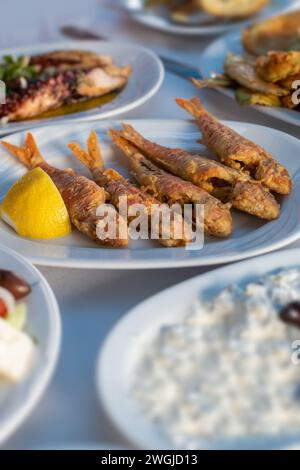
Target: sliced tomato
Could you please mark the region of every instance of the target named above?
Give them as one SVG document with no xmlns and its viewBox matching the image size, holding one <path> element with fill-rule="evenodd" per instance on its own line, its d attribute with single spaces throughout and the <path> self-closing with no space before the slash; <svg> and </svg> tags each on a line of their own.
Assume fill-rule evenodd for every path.
<svg viewBox="0 0 300 470">
<path fill-rule="evenodd" d="M 5 318 L 7 317 L 8 313 L 8 309 L 6 304 L 3 299 L 0 298 L 0 317 Z"/>
</svg>

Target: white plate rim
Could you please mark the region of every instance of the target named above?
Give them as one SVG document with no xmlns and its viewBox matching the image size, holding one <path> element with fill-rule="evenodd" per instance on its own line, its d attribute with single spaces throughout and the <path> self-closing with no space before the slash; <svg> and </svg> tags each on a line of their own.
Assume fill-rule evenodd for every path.
<svg viewBox="0 0 300 470">
<path fill-rule="evenodd" d="M 272 117 L 276 119 L 296 126 L 300 126 L 300 111 L 296 111 L 291 109 L 271 107 L 259 105 L 251 105 L 245 106 L 239 105 L 245 109 L 250 108 Z M 211 51 L 219 45 L 223 44 L 227 48 L 227 44 L 233 41 L 240 42 L 240 32 L 235 31 L 227 34 L 216 39 L 209 44 L 203 51 L 201 55 L 200 65 L 199 68 L 204 78 L 209 78 L 209 73 L 213 71 L 207 73 L 207 69 L 201 64 L 205 64 L 207 61 L 207 59 L 211 57 Z M 235 101 L 238 105 L 238 103 L 235 98 L 235 94 L 233 90 L 228 89 L 224 88 L 218 88 L 212 91 L 219 92 Z M 229 48 L 227 52 L 230 52 Z"/>
<path fill-rule="evenodd" d="M 127 14 L 138 23 L 145 25 L 152 29 L 171 34 L 179 34 L 185 36 L 205 36 L 225 34 L 236 29 L 240 29 L 245 27 L 256 19 L 252 18 L 223 25 L 203 26 L 186 26 L 166 21 L 165 23 L 156 22 L 155 19 L 156 15 L 148 15 L 138 11 L 137 13 L 128 11 Z M 274 9 L 268 13 L 261 13 L 259 20 L 263 20 L 267 16 L 274 16 L 294 8 L 297 6 L 298 0 L 291 0 L 291 4 L 287 7 L 279 7 Z"/>
<path fill-rule="evenodd" d="M 74 268 L 83 269 L 103 269 L 122 270 L 145 269 L 163 269 L 184 267 L 209 266 L 237 261 L 253 257 L 280 249 L 296 241 L 300 238 L 300 225 L 282 240 L 270 243 L 266 246 L 251 249 L 246 252 L 232 253 L 230 255 L 222 254 L 222 256 L 211 255 L 204 258 L 200 256 L 196 258 L 191 257 L 182 261 L 179 257 L 159 258 L 153 259 L 149 258 L 135 259 L 117 259 L 93 258 L 88 256 L 84 257 L 55 257 L 41 256 L 33 254 L 25 255 L 33 264 L 45 266 Z M 126 120 L 134 126 L 138 123 L 146 123 L 148 126 L 151 122 L 160 123 L 194 123 L 194 121 L 186 120 L 141 120 Z M 236 121 L 222 121 L 229 126 L 240 126 L 265 131 L 270 132 L 270 128 L 268 127 Z M 272 129 L 277 135 L 286 137 L 299 146 L 299 140 L 292 136 L 276 129 Z M 56 126 L 50 126 L 46 128 L 35 128 L 33 132 L 47 131 L 47 133 L 55 130 Z M 99 125 L 112 126 L 119 124 L 119 121 L 103 122 L 100 121 Z M 10 139 L 16 139 L 24 134 L 22 131 L 9 136 Z M 114 249 L 113 253 L 121 253 L 123 250 Z M 65 127 L 70 127 L 75 128 L 69 123 L 65 123 Z M 179 248 L 167 249 L 170 254 L 172 250 L 180 250 Z M 164 248 L 156 248 L 160 251 Z M 15 245 L 11 246 L 13 250 Z M 79 122 L 78 126 L 82 126 Z"/>
<path fill-rule="evenodd" d="M 117 107 L 107 111 L 103 110 L 101 106 L 97 113 L 97 107 L 92 114 L 85 116 L 85 111 L 63 116 L 41 120 L 24 121 L 8 123 L 6 126 L 0 126 L 0 136 L 8 135 L 13 133 L 20 132 L 26 129 L 50 126 L 68 122 L 84 122 L 99 119 L 108 119 L 133 110 L 144 104 L 154 96 L 158 92 L 162 85 L 165 77 L 165 69 L 161 60 L 156 53 L 148 48 L 142 46 L 138 46 L 130 43 L 125 43 L 122 46 L 145 55 L 151 60 L 153 69 L 156 68 L 156 79 L 155 84 L 151 87 L 144 94 L 128 103 Z M 12 55 L 28 54 L 48 51 L 58 49 L 93 49 L 97 51 L 97 47 L 114 46 L 116 49 L 120 43 L 112 41 L 82 40 L 70 41 L 63 41 L 37 44 L 21 47 L 7 48 L 0 51 L 0 57 L 7 54 Z"/>
<path fill-rule="evenodd" d="M 51 314 L 49 318 L 51 335 L 49 333 L 49 354 L 47 358 L 47 363 L 40 375 L 40 379 L 32 389 L 29 397 L 24 403 L 19 406 L 17 410 L 0 430 L 0 446 L 20 427 L 36 406 L 41 398 L 51 380 L 57 364 L 62 340 L 62 329 L 60 313 L 57 301 L 51 288 L 48 282 L 37 268 L 36 268 L 25 258 L 15 251 L 0 244 L 0 250 L 14 258 L 16 260 L 34 275 L 39 281 L 40 288 L 43 289 L 46 303 Z"/>
<path fill-rule="evenodd" d="M 188 294 L 203 292 L 204 290 L 201 284 L 215 285 L 219 278 L 225 279 L 224 284 L 229 285 L 233 281 L 225 281 L 231 278 L 230 274 L 233 269 L 235 273 L 242 269 L 242 276 L 248 278 L 253 276 L 251 269 L 259 265 L 263 267 L 260 273 L 255 275 L 256 277 L 278 269 L 284 269 L 287 258 L 292 259 L 287 268 L 300 263 L 300 248 L 286 249 L 278 253 L 271 253 L 218 268 L 196 276 L 165 289 L 149 297 L 128 311 L 115 325 L 111 330 L 99 350 L 95 366 L 95 381 L 98 398 L 108 417 L 113 424 L 129 442 L 141 449 L 176 450 L 172 446 L 166 447 L 166 440 L 162 447 L 154 446 L 158 439 L 153 437 L 148 440 L 142 437 L 145 433 L 146 428 L 151 428 L 154 434 L 156 426 L 147 423 L 135 405 L 136 418 L 146 426 L 140 432 L 133 427 L 127 426 L 126 416 L 122 418 L 115 406 L 117 400 L 125 404 L 120 390 L 123 383 L 120 372 L 120 363 L 115 364 L 114 353 L 120 347 L 124 353 L 129 348 L 130 340 L 135 334 L 139 335 L 141 330 L 134 330 L 134 326 L 143 314 L 142 310 L 152 305 L 157 305 L 161 299 L 172 297 L 175 292 L 188 290 Z M 298 446 L 296 439 L 293 445 L 282 444 L 281 449 Z M 111 369 L 118 372 L 112 376 L 109 372 L 108 363 Z M 144 315 L 147 325 L 151 322 Z M 134 401 L 127 397 L 125 402 Z M 152 307 L 153 313 L 159 309 Z M 117 390 L 116 398 L 112 398 Z M 211 450 L 217 450 L 213 446 Z M 270 268 L 267 263 L 271 262 Z M 190 299 L 189 295 L 185 297 Z"/>
</svg>

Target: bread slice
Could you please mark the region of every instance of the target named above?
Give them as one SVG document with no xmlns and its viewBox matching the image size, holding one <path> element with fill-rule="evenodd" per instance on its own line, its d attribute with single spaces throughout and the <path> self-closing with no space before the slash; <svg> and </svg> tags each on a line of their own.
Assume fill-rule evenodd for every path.
<svg viewBox="0 0 300 470">
<path fill-rule="evenodd" d="M 232 18 L 241 18 L 250 17 L 254 15 L 264 8 L 271 0 L 202 0 L 202 7 L 204 11 L 211 14 L 219 17 Z"/>
<path fill-rule="evenodd" d="M 277 16 L 265 21 L 253 25 L 246 29 L 243 34 L 243 44 L 247 52 L 254 55 L 264 55 L 270 51 L 300 50 L 300 37 L 299 33 L 300 25 L 300 9 L 289 13 Z"/>
</svg>

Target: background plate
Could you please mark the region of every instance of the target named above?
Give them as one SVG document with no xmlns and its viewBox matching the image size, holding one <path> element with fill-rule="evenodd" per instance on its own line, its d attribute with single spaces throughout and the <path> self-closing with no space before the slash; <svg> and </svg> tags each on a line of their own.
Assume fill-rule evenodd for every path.
<svg viewBox="0 0 300 470">
<path fill-rule="evenodd" d="M 172 22 L 167 13 L 160 13 L 154 10 L 138 12 L 139 13 L 129 12 L 134 20 L 147 26 L 164 32 L 173 34 L 190 35 L 208 35 L 225 33 L 234 29 L 240 29 L 247 26 L 249 22 L 260 21 L 267 17 L 274 15 L 294 7 L 299 4 L 299 0 L 272 0 L 271 4 L 268 6 L 257 15 L 247 20 L 241 21 L 223 21 L 204 13 L 196 15 L 199 21 L 197 25 L 186 25 Z M 127 7 L 139 5 L 143 5 L 144 0 L 112 0 L 112 5 L 115 3 Z"/>
<path fill-rule="evenodd" d="M 140 357 L 141 348 L 162 325 L 171 323 L 187 313 L 190 306 L 199 298 L 211 298 L 232 283 L 242 284 L 250 282 L 260 276 L 284 268 L 300 266 L 300 248 L 269 255 L 238 263 L 201 275 L 177 285 L 154 296 L 137 306 L 122 319 L 113 330 L 104 345 L 99 355 L 96 372 L 96 383 L 99 396 L 109 416 L 126 438 L 133 442 L 135 446 L 146 449 L 169 449 L 173 447 L 160 433 L 158 428 L 144 417 L 137 403 L 131 396 L 130 392 L 133 371 Z M 268 439 L 261 436 L 255 441 L 246 438 L 242 445 L 240 441 L 230 447 L 236 450 L 241 448 L 258 449 L 287 448 L 291 445 L 299 445 L 300 429 L 298 434 L 288 438 L 282 438 Z M 220 443 L 219 448 L 227 448 L 225 443 Z M 116 371 L 113 375 L 112 370 Z"/>
<path fill-rule="evenodd" d="M 128 249 L 110 249 L 98 247 L 91 241 L 74 230 L 71 236 L 50 241 L 35 241 L 19 237 L 4 222 L 0 221 L 0 240 L 4 245 L 16 249 L 36 264 L 88 268 L 115 269 L 166 268 L 213 265 L 242 259 L 278 249 L 300 238 L 300 162 L 297 156 L 300 152 L 300 141 L 295 138 L 276 130 L 246 123 L 229 122 L 228 124 L 241 134 L 263 146 L 288 168 L 293 180 L 293 191 L 288 197 L 282 198 L 282 211 L 279 219 L 268 223 L 233 210 L 234 230 L 230 238 L 223 240 L 207 237 L 203 250 L 192 251 L 185 248 L 164 248 L 154 241 L 131 241 Z M 88 174 L 71 154 L 66 145 L 71 141 L 78 141 L 84 145 L 91 128 L 94 127 L 100 138 L 106 164 L 116 168 L 126 176 L 129 176 L 126 158 L 113 148 L 106 132 L 111 127 L 118 128 L 121 123 L 112 121 L 77 124 L 68 124 L 35 130 L 34 134 L 43 154 L 49 163 L 60 168 L 73 168 L 83 173 Z M 200 135 L 196 125 L 189 121 L 138 120 L 129 122 L 150 139 L 171 147 L 181 147 L 190 151 L 209 154 L 207 150 L 196 143 Z M 0 171 L 0 201 L 4 197 L 11 184 L 25 173 L 25 169 L 1 146 L 0 151 L 1 166 Z M 20 145 L 26 133 L 20 133 L 7 138 L 10 142 Z"/>
<path fill-rule="evenodd" d="M 43 53 L 56 50 L 65 50 L 76 49 L 89 50 L 104 55 L 109 55 L 117 65 L 121 66 L 129 64 L 132 66 L 132 74 L 126 86 L 117 96 L 114 100 L 100 107 L 59 117 L 44 119 L 39 119 L 16 122 L 12 122 L 5 125 L 0 125 L 0 135 L 11 133 L 25 129 L 68 121 L 80 121 L 109 118 L 129 111 L 143 104 L 148 100 L 159 90 L 164 78 L 164 68 L 160 60 L 152 51 L 138 46 L 126 44 L 103 41 L 71 41 L 19 48 L 0 50 L 0 56 L 7 55 L 17 56 L 22 55 L 31 55 Z"/>
<path fill-rule="evenodd" d="M 218 39 L 213 42 L 206 48 L 201 57 L 200 64 L 200 68 L 203 75 L 206 78 L 210 77 L 212 72 L 219 73 L 224 73 L 224 64 L 227 53 L 231 52 L 235 54 L 240 55 L 244 53 L 244 50 L 241 41 L 240 32 L 234 32 Z M 254 108 L 263 113 L 288 123 L 300 126 L 300 112 L 283 108 L 279 108 L 262 106 L 251 106 Z M 231 89 L 221 88 L 217 90 L 235 100 L 235 92 Z"/>
</svg>

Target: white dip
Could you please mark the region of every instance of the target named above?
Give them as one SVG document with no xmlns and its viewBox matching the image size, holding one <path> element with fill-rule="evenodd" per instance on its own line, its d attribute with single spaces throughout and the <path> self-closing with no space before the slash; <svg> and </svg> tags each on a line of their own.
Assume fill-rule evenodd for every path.
<svg viewBox="0 0 300 470">
<path fill-rule="evenodd" d="M 300 329 L 285 324 L 278 315 L 281 308 L 292 301 L 300 299 L 300 270 L 295 269 L 265 277 L 242 288 L 236 286 L 225 289 L 210 303 L 196 303 L 177 323 L 162 326 L 150 344 L 146 346 L 134 374 L 132 392 L 146 416 L 158 424 L 160 431 L 176 448 L 196 448 L 205 442 L 230 441 L 247 437 L 272 436 L 300 431 L 300 366 L 292 363 L 292 342 L 300 337 Z"/>
<path fill-rule="evenodd" d="M 12 326 L 4 319 L 0 318 L 0 380 L 16 383 L 20 382 L 24 379 L 31 369 L 34 358 L 35 347 L 30 337 L 25 333 Z"/>
</svg>

